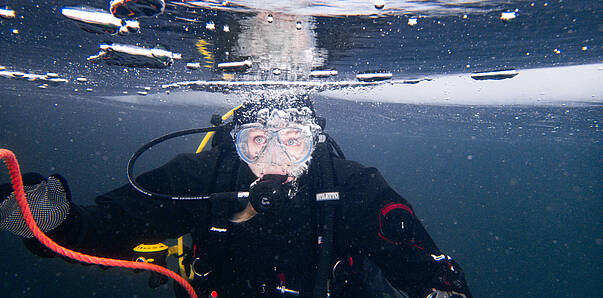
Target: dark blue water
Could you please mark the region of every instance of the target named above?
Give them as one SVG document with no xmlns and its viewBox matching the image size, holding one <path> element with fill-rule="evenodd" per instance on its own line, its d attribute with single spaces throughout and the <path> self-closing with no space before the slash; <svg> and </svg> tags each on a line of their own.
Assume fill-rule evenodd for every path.
<svg viewBox="0 0 603 298">
<path fill-rule="evenodd" d="M 417 119 L 410 115 L 386 120 L 368 112 L 368 116 L 378 123 L 365 129 L 358 127 L 356 133 L 343 133 L 339 138 L 350 157 L 380 168 L 393 187 L 414 204 L 427 229 L 444 251 L 449 251 L 467 270 L 468 280 L 477 297 L 577 297 L 600 291 L 602 263 L 596 257 L 601 251 L 602 171 L 600 132 L 587 124 L 573 124 L 571 130 L 551 133 L 551 128 L 531 127 L 519 132 L 504 127 L 506 121 L 514 120 L 513 114 L 526 116 L 550 112 L 561 114 L 566 113 L 566 109 L 508 108 L 493 108 L 479 110 L 482 116 L 497 118 L 496 122 L 477 124 L 462 120 L 456 123 L 447 119 L 456 114 L 466 121 L 476 110 L 469 108 L 421 108 L 399 105 L 385 108 L 393 114 L 415 113 L 421 109 L 423 117 Z M 568 109 L 567 117 L 554 123 L 563 127 L 576 119 L 601 118 L 601 107 Z M 573 133 L 572 138 L 562 137 Z"/>
<path fill-rule="evenodd" d="M 517 106 L 438 106 L 368 103 L 336 100 L 313 94 L 319 114 L 327 117 L 327 129 L 350 159 L 379 168 L 393 188 L 410 201 L 438 246 L 462 265 L 475 297 L 588 297 L 603 292 L 602 234 L 603 194 L 603 149 L 600 124 L 603 119 L 602 97 L 589 105 Z M 235 54 L 236 42 L 246 31 L 245 15 L 171 7 L 163 16 L 141 20 L 142 33 L 123 37 L 85 33 L 59 14 L 61 6 L 78 4 L 82 1 L 4 1 L 24 17 L 0 22 L 0 64 L 10 70 L 41 74 L 51 71 L 71 80 L 68 84 L 38 88 L 39 83 L 0 78 L 0 147 L 14 150 L 24 172 L 61 173 L 69 181 L 75 201 L 81 205 L 92 204 L 95 196 L 126 183 L 125 168 L 128 158 L 139 146 L 153 138 L 176 130 L 207 126 L 211 115 L 226 112 L 234 102 L 223 100 L 223 93 L 191 93 L 194 102 L 175 102 L 174 97 L 164 95 L 161 84 L 189 80 L 220 80 L 222 73 L 215 68 L 192 71 L 185 68 L 186 61 L 204 61 L 194 46 L 199 39 L 209 40 L 216 60 L 225 59 L 225 49 Z M 407 26 L 408 15 L 384 18 L 314 18 L 313 47 L 327 51 L 323 68 L 340 70 L 341 76 L 332 80 L 347 79 L 364 70 L 387 70 L 397 78 L 512 68 L 518 69 L 599 63 L 603 55 L 600 1 L 499 1 L 483 14 L 470 14 L 467 21 L 459 15 L 419 19 L 419 26 Z M 147 287 L 147 273 L 134 274 L 124 269 L 101 270 L 94 266 L 71 265 L 59 259 L 41 259 L 30 254 L 16 237 L 0 232 L 3 252 L 0 256 L 0 297 L 172 297 L 171 285 L 152 290 Z M 145 69 L 93 64 L 86 61 L 104 40 L 151 47 L 161 43 L 186 57 L 168 69 Z M 200 138 L 192 137 L 163 144 L 141 159 L 139 171 L 159 166 L 177 153 L 195 151 Z M 103 96 L 138 92 L 148 86 L 159 100 L 139 97 L 139 102 L 127 104 Z M 205 21 L 231 25 L 231 35 L 205 29 Z M 518 19 L 502 23 L 500 12 L 519 9 Z M 198 25 L 176 20 L 175 15 L 198 18 Z M 85 1 L 89 5 L 104 8 L 106 1 Z M 72 81 L 77 76 L 90 79 L 85 84 Z M 0 182 L 8 181 L 7 173 L 0 169 Z"/>
<path fill-rule="evenodd" d="M 600 130 L 592 126 L 592 119 L 601 119 L 601 107 L 554 108 L 482 108 L 477 111 L 487 119 L 472 123 L 470 115 L 476 114 L 476 107 L 421 107 L 409 105 L 376 105 L 333 101 L 317 98 L 317 107 L 320 114 L 326 115 L 344 110 L 359 118 L 350 125 L 349 119 L 336 116 L 328 118 L 328 129 L 351 159 L 379 168 L 393 187 L 413 204 L 427 229 L 441 248 L 459 261 L 467 272 L 467 277 L 476 297 L 499 297 L 536 296 L 575 297 L 602 290 L 600 281 L 601 263 L 597 257 L 601 250 L 601 196 L 603 192 Z M 142 143 L 165 132 L 200 126 L 207 122 L 211 113 L 222 112 L 224 108 L 198 107 L 193 110 L 173 107 L 168 110 L 155 108 L 134 108 L 126 105 L 89 102 L 75 103 L 62 99 L 23 98 L 16 101 L 5 98 L 2 102 L 0 115 L 4 124 L 0 136 L 3 147 L 15 150 L 24 171 L 37 171 L 47 175 L 55 172 L 62 173 L 70 182 L 75 201 L 81 204 L 91 204 L 94 196 L 125 183 L 125 164 L 131 153 Z M 95 268 L 68 264 L 61 260 L 43 260 L 29 254 L 16 237 L 1 233 L 4 251 L 1 257 L 3 265 L 2 292 L 4 297 L 83 296 L 155 297 L 171 295 L 171 289 L 165 287 L 154 291 L 147 289 L 145 274 L 132 274 L 128 270 L 114 269 L 103 271 Z M 193 138 L 159 147 L 152 160 L 143 160 L 140 170 L 157 166 L 176 153 L 195 150 L 198 140 Z M 550 125 L 561 127 L 555 132 L 549 127 L 523 125 L 521 129 L 509 129 L 505 123 L 519 116 L 544 114 L 566 115 Z"/>
</svg>

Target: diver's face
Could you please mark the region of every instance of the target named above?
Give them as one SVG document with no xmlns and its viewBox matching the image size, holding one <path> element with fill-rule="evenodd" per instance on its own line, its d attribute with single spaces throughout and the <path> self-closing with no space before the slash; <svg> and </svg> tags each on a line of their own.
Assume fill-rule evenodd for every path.
<svg viewBox="0 0 603 298">
<path fill-rule="evenodd" d="M 255 175 L 260 178 L 267 174 L 287 175 L 289 167 L 293 165 L 295 161 L 302 160 L 307 153 L 307 139 L 301 130 L 293 128 L 286 128 L 275 130 L 269 130 L 257 128 L 250 129 L 246 142 L 249 154 L 256 161 L 248 164 L 250 168 Z"/>
<path fill-rule="evenodd" d="M 314 139 L 320 128 L 312 119 L 308 107 L 300 110 L 296 109 L 283 110 L 275 109 L 261 109 L 256 113 L 257 122 L 243 124 L 233 129 L 231 133 L 235 142 L 236 151 L 240 158 L 248 164 L 252 172 L 260 179 L 266 174 L 286 175 L 293 179 L 299 177 L 307 170 L 314 147 Z"/>
</svg>

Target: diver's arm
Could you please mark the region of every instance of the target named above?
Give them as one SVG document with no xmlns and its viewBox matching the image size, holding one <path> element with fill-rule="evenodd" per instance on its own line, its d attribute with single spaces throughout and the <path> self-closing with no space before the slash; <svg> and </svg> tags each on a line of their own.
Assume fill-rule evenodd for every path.
<svg viewBox="0 0 603 298">
<path fill-rule="evenodd" d="M 150 198 L 142 194 L 129 185 L 128 184 L 96 198 L 96 204 L 91 206 L 80 206 L 71 202 L 68 216 L 59 226 L 46 233 L 58 243 L 73 250 L 106 257 L 127 258 L 132 248 L 141 243 L 154 243 L 170 238 L 176 238 L 196 227 L 208 213 L 207 202 L 201 201 L 170 201 Z M 193 194 L 209 187 L 210 179 L 206 179 L 206 173 L 211 173 L 211 152 L 198 155 L 180 155 L 162 167 L 146 173 L 137 178 L 137 182 L 144 187 L 155 192 L 177 194 Z M 42 256 L 52 256 L 36 239 L 25 239 L 27 247 L 35 253 Z"/>
<path fill-rule="evenodd" d="M 377 235 L 381 238 L 374 243 L 373 247 L 368 250 L 373 252 L 371 259 L 382 269 L 386 278 L 396 287 L 404 290 L 413 297 L 432 297 L 431 294 L 436 295 L 445 293 L 452 297 L 458 297 L 449 295 L 456 294 L 460 297 L 472 297 L 464 276 L 464 271 L 456 261 L 439 250 L 415 214 L 412 208 L 402 197 L 383 206 L 379 212 L 379 227 Z"/>
<path fill-rule="evenodd" d="M 447 256 L 441 253 L 415 214 L 411 205 L 388 185 L 380 173 L 374 168 L 361 168 L 354 174 L 349 176 L 344 185 L 355 194 L 352 200 L 344 202 L 344 215 L 351 227 L 348 233 L 357 235 L 348 237 L 353 241 L 349 245 L 356 248 L 358 252 L 369 257 L 382 271 L 386 279 L 396 288 L 405 292 L 411 297 L 427 297 L 433 289 L 452 292 L 461 293 L 468 297 L 472 297 L 465 280 L 463 271 L 458 264 Z"/>
</svg>

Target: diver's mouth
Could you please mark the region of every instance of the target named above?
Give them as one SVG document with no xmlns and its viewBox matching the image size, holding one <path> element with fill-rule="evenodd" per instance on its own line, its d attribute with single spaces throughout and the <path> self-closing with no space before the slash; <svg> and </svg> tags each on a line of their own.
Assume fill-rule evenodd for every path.
<svg viewBox="0 0 603 298">
<path fill-rule="evenodd" d="M 282 175 L 290 177 L 290 180 L 295 180 L 308 170 L 308 162 L 300 164 L 296 164 L 284 163 L 284 164 L 268 162 L 259 162 L 254 164 L 249 164 L 250 167 L 254 174 L 260 179 L 267 175 L 273 174 L 274 175 Z"/>
<path fill-rule="evenodd" d="M 279 175 L 288 176 L 287 181 L 287 182 L 291 181 L 295 179 L 296 178 L 291 175 L 290 171 L 290 166 L 288 165 L 260 165 L 259 173 L 259 177 L 257 178 L 263 179 L 264 176 L 273 174 L 274 175 Z"/>
<path fill-rule="evenodd" d="M 275 174 L 278 175 L 282 175 L 287 176 L 286 180 L 282 183 L 284 184 L 287 183 L 292 182 L 296 179 L 295 178 L 287 174 Z M 259 178 L 258 176 L 258 180 L 263 180 L 265 175 L 269 175 L 271 174 L 262 174 Z"/>
<path fill-rule="evenodd" d="M 287 175 L 287 171 L 286 168 L 276 168 L 268 169 L 264 168 L 260 173 L 261 176 L 272 174 L 281 175 Z"/>
</svg>

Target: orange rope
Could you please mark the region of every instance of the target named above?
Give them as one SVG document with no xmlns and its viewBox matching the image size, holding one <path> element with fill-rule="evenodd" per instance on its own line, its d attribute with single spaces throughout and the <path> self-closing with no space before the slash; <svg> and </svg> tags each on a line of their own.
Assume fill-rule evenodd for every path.
<svg viewBox="0 0 603 298">
<path fill-rule="evenodd" d="M 20 208 L 27 225 L 34 235 L 40 242 L 53 251 L 64 256 L 83 262 L 93 264 L 108 266 L 113 266 L 136 269 L 151 270 L 167 276 L 173 279 L 186 289 L 191 298 L 197 298 L 195 291 L 187 281 L 174 272 L 164 267 L 148 263 L 135 262 L 123 260 L 97 257 L 81 253 L 62 247 L 47 236 L 38 227 L 32 215 L 24 192 L 21 175 L 18 163 L 13 152 L 9 150 L 0 148 L 0 159 L 3 159 L 9 170 L 14 191 Z"/>
</svg>

